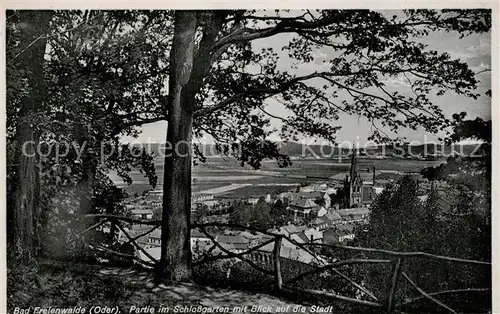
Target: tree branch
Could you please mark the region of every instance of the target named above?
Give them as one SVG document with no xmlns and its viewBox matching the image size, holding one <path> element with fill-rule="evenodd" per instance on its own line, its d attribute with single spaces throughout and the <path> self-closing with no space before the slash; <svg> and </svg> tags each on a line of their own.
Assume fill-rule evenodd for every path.
<svg viewBox="0 0 500 314">
<path fill-rule="evenodd" d="M 410 284 L 412 286 L 421 294 L 426 298 L 432 301 L 438 305 L 442 307 L 452 313 L 456 314 L 458 313 L 437 299 L 430 295 L 413 282 L 405 272 L 402 272 L 402 275 Z"/>
<path fill-rule="evenodd" d="M 269 116 L 273 118 L 278 119 L 282 121 L 285 121 L 286 119 L 282 117 L 277 116 L 270 113 L 265 110 L 260 106 L 257 108 L 259 109 L 264 113 Z"/>
</svg>

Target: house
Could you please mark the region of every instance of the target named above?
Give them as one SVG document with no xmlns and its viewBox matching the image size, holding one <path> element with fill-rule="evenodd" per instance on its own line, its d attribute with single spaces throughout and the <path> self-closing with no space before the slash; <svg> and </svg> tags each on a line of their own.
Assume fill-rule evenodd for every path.
<svg viewBox="0 0 500 314">
<path fill-rule="evenodd" d="M 346 223 L 355 223 L 353 222 L 362 223 L 367 223 L 369 218 L 370 212 L 371 212 L 369 208 L 363 207 L 359 207 L 357 208 L 352 208 L 337 210 L 336 213 L 337 213 L 341 216 L 343 221 Z"/>
<path fill-rule="evenodd" d="M 272 203 L 272 199 L 271 194 L 267 194 L 265 198 L 265 202 L 269 204 L 270 204 Z"/>
<path fill-rule="evenodd" d="M 305 234 L 303 230 L 302 232 L 294 234 L 291 235 L 290 238 L 291 239 L 298 243 L 309 243 L 310 241 L 310 240 L 306 234 Z"/>
<path fill-rule="evenodd" d="M 329 212 L 325 209 L 326 208 L 322 206 L 322 208 L 321 206 L 317 213 L 317 217 L 321 217 L 327 214 Z"/>
<path fill-rule="evenodd" d="M 278 193 L 277 199 L 281 200 L 284 204 L 285 201 L 289 201 L 288 202 L 293 200 L 293 193 L 289 191 L 287 192 L 283 192 L 279 194 Z"/>
<path fill-rule="evenodd" d="M 427 201 L 428 197 L 428 195 L 423 195 L 416 197 L 420 200 L 419 201 L 423 202 Z"/>
<path fill-rule="evenodd" d="M 131 216 L 132 218 L 137 219 L 152 219 L 153 215 L 153 210 L 149 209 L 132 209 L 131 211 L 130 209 Z"/>
<path fill-rule="evenodd" d="M 149 234 L 145 236 L 138 239 L 137 242 L 145 247 L 156 247 L 161 245 L 161 229 L 155 229 Z M 211 244 L 212 242 L 209 237 L 197 230 L 193 229 L 190 237 L 191 241 L 191 245 L 192 249 L 196 245 L 202 245 Z M 217 239 L 217 235 L 214 235 L 214 238 Z M 138 233 L 140 232 L 135 232 Z"/>
<path fill-rule="evenodd" d="M 193 255 L 195 256 L 204 252 L 214 245 L 210 239 L 205 235 L 196 230 L 191 230 L 191 250 L 193 251 Z M 143 245 L 144 250 L 153 257 L 157 260 L 159 260 L 161 256 L 161 230 L 156 229 L 149 235 L 148 240 L 148 245 Z M 139 258 L 145 261 L 149 262 L 153 262 L 145 253 L 138 249 Z M 218 238 L 215 235 L 214 238 Z"/>
<path fill-rule="evenodd" d="M 300 187 L 300 192 L 318 192 L 325 191 L 328 187 L 327 182 L 315 182 L 315 183 L 302 187 Z"/>
<path fill-rule="evenodd" d="M 251 240 L 239 234 L 235 235 L 221 235 L 217 238 L 217 242 L 224 248 L 229 251 L 238 253 L 241 252 L 245 251 L 249 249 L 251 245 Z"/>
<path fill-rule="evenodd" d="M 328 213 L 311 221 L 310 226 L 318 230 L 325 230 L 333 226 L 344 223 L 341 217 L 341 216 L 334 212 L 330 213 Z"/>
<path fill-rule="evenodd" d="M 304 249 L 291 242 L 287 239 L 283 239 L 280 249 L 280 257 L 299 262 L 307 264 L 320 265 L 325 265 L 327 261 L 306 249 Z M 257 262 L 272 265 L 272 256 L 274 249 L 275 243 L 270 243 L 262 247 L 251 253 L 251 259 Z"/>
<path fill-rule="evenodd" d="M 342 217 L 337 213 L 338 212 L 334 210 L 328 213 L 324 216 L 322 218 L 328 221 L 329 228 L 330 227 L 343 223 L 342 222 Z"/>
<path fill-rule="evenodd" d="M 303 231 L 303 232 L 308 239 L 311 240 L 308 242 L 322 242 L 323 236 L 323 232 L 312 228 L 310 228 Z"/>
<path fill-rule="evenodd" d="M 162 196 L 163 194 L 163 190 L 161 189 L 157 190 L 152 190 L 148 192 L 148 195 L 157 196 Z"/>
<path fill-rule="evenodd" d="M 193 194 L 191 197 L 191 201 L 192 203 L 196 203 L 206 201 L 212 200 L 214 199 L 214 195 L 213 194 L 197 193 L 198 194 Z"/>
<path fill-rule="evenodd" d="M 127 233 L 130 237 L 134 238 L 138 235 L 145 232 L 151 228 L 151 226 L 149 226 L 139 225 L 143 228 L 137 230 L 133 227 L 136 226 L 140 226 L 138 225 L 132 225 L 132 229 L 125 227 L 124 228 Z M 118 242 L 123 244 L 129 241 L 129 238 L 121 231 L 123 230 L 118 230 L 117 239 Z M 145 247 L 149 245 L 147 237 L 140 237 L 134 241 L 139 245 L 143 247 Z"/>
<path fill-rule="evenodd" d="M 291 235 L 300 233 L 301 232 L 308 228 L 305 226 L 297 226 L 293 224 L 288 224 L 288 225 L 280 227 L 280 228 L 277 232 L 277 233 L 285 235 L 291 237 Z"/>
<path fill-rule="evenodd" d="M 154 200 L 150 202 L 151 206 L 154 208 L 162 208 L 163 203 L 161 202 L 163 201 Z"/>
<path fill-rule="evenodd" d="M 217 200 L 207 200 L 205 201 L 200 202 L 197 204 L 201 204 L 207 206 L 209 210 L 213 210 L 217 209 L 220 205 L 220 202 Z"/>
<path fill-rule="evenodd" d="M 246 200 L 246 201 L 248 204 L 255 205 L 258 203 L 260 198 L 256 197 L 251 197 L 247 199 Z"/>
<path fill-rule="evenodd" d="M 212 194 L 200 193 L 196 193 L 191 195 L 191 208 L 192 210 L 196 210 L 200 206 L 206 206 L 210 209 L 211 209 L 218 204 L 218 201 L 214 200 L 214 195 Z"/>
<path fill-rule="evenodd" d="M 324 219 L 323 217 L 319 217 L 314 219 L 309 222 L 309 227 L 315 230 L 324 230 L 330 227 L 328 219 Z"/>
<path fill-rule="evenodd" d="M 300 192 L 286 192 L 278 194 L 278 199 L 284 202 L 286 198 L 290 203 L 299 201 L 305 199 L 310 200 L 326 208 L 330 208 L 331 202 L 330 193 L 322 191 L 308 191 L 306 192 L 302 191 Z"/>
<path fill-rule="evenodd" d="M 354 239 L 354 236 L 353 229 L 348 227 L 348 225 L 339 225 L 335 227 L 328 229 L 323 232 L 323 240 L 322 240 L 324 244 L 335 244 L 342 243 L 346 241 Z"/>
<path fill-rule="evenodd" d="M 322 206 L 327 209 L 330 208 L 331 204 L 331 198 L 329 193 L 325 192 L 320 192 L 320 193 L 317 197 L 316 195 L 316 200 L 322 201 Z"/>
<path fill-rule="evenodd" d="M 160 229 L 156 229 L 152 231 L 152 232 L 145 236 L 138 239 L 142 239 L 143 244 L 142 242 L 144 248 L 155 247 L 160 247 L 161 245 L 161 231 Z"/>
<path fill-rule="evenodd" d="M 293 212 L 295 221 L 297 217 L 304 218 L 308 218 L 312 215 L 313 215 L 317 216 L 317 212 L 318 212 L 320 208 L 316 203 L 309 199 L 299 199 L 301 200 L 291 202 L 289 208 L 290 211 Z"/>
<path fill-rule="evenodd" d="M 353 239 L 354 237 L 354 225 L 350 224 L 341 224 L 334 227 L 334 230 L 336 230 L 347 235 L 350 235 L 346 238 L 350 239 Z"/>
<path fill-rule="evenodd" d="M 205 234 L 201 232 L 196 229 L 192 229 L 191 232 L 190 241 L 191 239 L 191 248 L 200 247 L 206 248 L 210 247 L 214 245 L 211 239 Z M 217 235 L 213 235 L 213 236 L 216 241 L 218 237 Z"/>
</svg>

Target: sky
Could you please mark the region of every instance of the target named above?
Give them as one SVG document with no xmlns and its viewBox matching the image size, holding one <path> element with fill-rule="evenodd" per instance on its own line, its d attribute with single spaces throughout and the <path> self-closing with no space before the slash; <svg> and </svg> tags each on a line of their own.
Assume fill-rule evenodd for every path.
<svg viewBox="0 0 500 314">
<path fill-rule="evenodd" d="M 421 41 L 431 48 L 441 52 L 448 52 L 452 58 L 457 58 L 468 63 L 469 67 L 475 72 L 491 68 L 491 33 L 470 35 L 461 39 L 457 33 L 440 33 L 434 32 Z M 483 96 L 475 100 L 452 93 L 448 93 L 443 96 L 432 98 L 449 118 L 454 113 L 467 112 L 467 118 L 480 117 L 486 119 L 491 119 L 491 98 Z M 341 114 L 339 119 L 335 123 L 343 127 L 337 134 L 338 141 L 366 143 L 367 138 L 370 134 L 370 126 L 365 118 L 351 115 Z M 138 139 L 122 138 L 126 142 L 164 142 L 166 137 L 167 122 L 158 122 L 142 126 L 142 133 Z M 289 34 L 280 34 L 270 38 L 262 39 L 252 42 L 252 49 L 259 51 L 264 47 L 273 47 L 277 51 L 289 42 L 293 35 Z M 315 62 L 301 65 L 295 74 L 302 75 L 321 70 L 322 59 L 332 58 L 327 50 L 318 50 Z M 414 131 L 406 129 L 401 129 L 397 136 L 405 136 L 408 140 L 421 143 L 437 140 L 437 136 L 429 134 L 421 130 Z M 288 113 L 284 106 L 273 100 L 268 100 L 265 110 L 276 116 L 286 117 Z M 479 81 L 478 92 L 483 95 L 491 86 L 491 72 L 487 71 L 476 76 Z M 403 90 L 408 88 L 406 81 L 394 79 L 385 83 L 394 87 Z M 289 61 L 284 55 L 279 66 L 283 70 L 290 66 Z M 280 128 L 282 120 L 271 118 L 271 127 Z M 201 140 L 209 143 L 214 141 L 207 136 Z M 276 134 L 269 137 L 274 140 L 280 140 Z M 305 142 L 313 142 L 314 138 L 304 138 Z"/>
</svg>

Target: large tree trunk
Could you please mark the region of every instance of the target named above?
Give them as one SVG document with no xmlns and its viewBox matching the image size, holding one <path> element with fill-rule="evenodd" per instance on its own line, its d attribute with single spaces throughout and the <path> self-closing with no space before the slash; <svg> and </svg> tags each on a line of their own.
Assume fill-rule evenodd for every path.
<svg viewBox="0 0 500 314">
<path fill-rule="evenodd" d="M 171 145 L 172 149 L 166 153 L 165 160 L 164 187 L 162 219 L 162 231 L 161 258 L 157 270 L 157 280 L 164 280 L 181 281 L 190 280 L 192 276 L 191 262 L 190 232 L 189 227 L 191 203 L 191 146 L 194 94 L 187 85 L 191 75 L 193 61 L 195 33 L 197 25 L 197 11 L 176 11 L 173 44 L 170 58 L 171 70 L 169 77 L 169 97 L 168 108 L 169 114 L 167 134 L 167 148 Z"/>
<path fill-rule="evenodd" d="M 93 213 L 92 206 L 92 198 L 94 194 L 94 186 L 96 177 L 97 169 L 97 162 L 92 155 L 90 157 L 88 153 L 84 153 L 82 160 L 82 176 L 76 188 L 76 193 L 79 200 L 78 215 L 81 216 L 87 215 Z M 88 220 L 83 220 L 85 224 L 89 224 Z"/>
<path fill-rule="evenodd" d="M 83 216 L 95 213 L 93 209 L 94 186 L 96 179 L 98 161 L 93 153 L 98 145 L 94 145 L 88 133 L 88 126 L 77 124 L 74 130 L 79 146 L 82 151 L 81 161 L 82 173 L 80 178 L 76 187 L 76 197 L 79 202 L 76 215 L 80 218 L 73 221 L 72 231 L 75 235 L 91 226 L 99 220 L 97 219 L 83 218 Z M 84 260 L 91 260 L 94 253 L 85 242 L 91 242 L 95 241 L 94 236 L 97 230 L 93 229 L 85 234 L 77 237 L 78 242 L 76 250 L 78 253 L 76 257 Z"/>
<path fill-rule="evenodd" d="M 10 258 L 14 258 L 19 262 L 26 262 L 37 256 L 39 252 L 39 234 L 40 214 L 38 206 L 39 194 L 39 178 L 37 166 L 38 160 L 36 147 L 42 131 L 36 129 L 38 124 L 33 120 L 41 109 L 46 97 L 46 90 L 43 71 L 44 58 L 47 40 L 45 35 L 49 32 L 49 24 L 53 13 L 49 11 L 20 11 L 21 47 L 27 47 L 18 54 L 20 68 L 28 72 L 27 78 L 29 83 L 28 95 L 22 100 L 16 128 L 15 143 L 16 147 L 13 192 L 11 196 L 8 214 L 8 254 Z"/>
<path fill-rule="evenodd" d="M 22 128 L 17 134 L 16 144 L 18 144 L 16 150 L 16 170 L 13 200 L 13 205 L 10 209 L 9 222 L 8 226 L 9 230 L 9 244 L 8 251 L 10 257 L 15 259 L 20 262 L 27 262 L 38 255 L 39 243 L 39 235 L 37 226 L 39 215 L 37 205 L 39 198 L 39 178 L 37 166 L 36 146 L 39 141 L 37 132 L 31 129 L 24 123 L 20 125 Z M 23 153 L 22 143 L 28 142 L 32 140 L 33 145 L 26 145 Z"/>
</svg>

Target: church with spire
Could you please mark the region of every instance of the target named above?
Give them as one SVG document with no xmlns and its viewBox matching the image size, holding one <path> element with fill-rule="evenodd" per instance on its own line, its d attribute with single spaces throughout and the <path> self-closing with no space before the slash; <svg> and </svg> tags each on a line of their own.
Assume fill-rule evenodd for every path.
<svg viewBox="0 0 500 314">
<path fill-rule="evenodd" d="M 337 182 L 339 186 L 336 202 L 342 208 L 364 207 L 369 205 L 373 199 L 372 187 L 374 186 L 376 176 L 375 167 L 366 169 L 366 171 L 358 171 L 358 162 L 357 149 L 352 149 L 350 168 L 348 173 L 339 173 L 329 178 Z"/>
<path fill-rule="evenodd" d="M 346 196 L 345 205 L 347 208 L 358 207 L 362 207 L 363 201 L 363 179 L 357 170 L 357 156 L 356 151 L 354 148 L 351 157 L 351 165 L 349 175 L 346 175 L 344 184 L 345 198 Z"/>
</svg>

